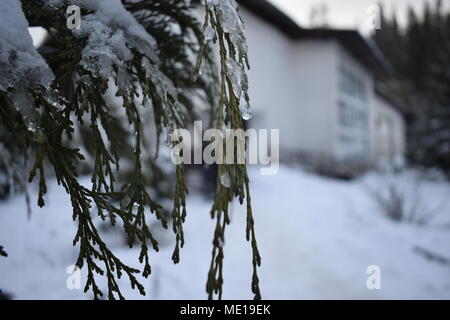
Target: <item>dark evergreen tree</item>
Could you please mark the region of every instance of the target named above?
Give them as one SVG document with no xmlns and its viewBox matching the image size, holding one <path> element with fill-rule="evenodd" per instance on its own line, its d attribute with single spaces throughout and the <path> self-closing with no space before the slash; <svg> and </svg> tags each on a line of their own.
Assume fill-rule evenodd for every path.
<svg viewBox="0 0 450 320">
<path fill-rule="evenodd" d="M 411 118 L 408 124 L 408 153 L 410 161 L 414 164 L 426 167 L 437 167 L 441 169 L 450 177 L 450 21 L 450 12 L 445 12 L 440 0 L 425 3 L 424 9 L 419 16 L 411 7 L 408 12 L 408 20 L 406 26 L 398 29 L 395 17 L 388 19 L 383 16 L 383 24 L 381 29 L 376 32 L 374 39 L 395 70 L 396 84 L 393 88 L 409 108 Z"/>
</svg>

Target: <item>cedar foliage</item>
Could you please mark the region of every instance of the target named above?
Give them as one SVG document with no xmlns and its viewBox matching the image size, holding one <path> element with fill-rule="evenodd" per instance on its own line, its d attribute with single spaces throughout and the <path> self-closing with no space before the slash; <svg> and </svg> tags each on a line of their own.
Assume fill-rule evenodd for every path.
<svg viewBox="0 0 450 320">
<path fill-rule="evenodd" d="M 7 175 L 23 190 L 25 186 L 23 174 L 26 168 L 21 159 L 32 159 L 28 182 L 38 180 L 39 190 L 37 202 L 40 207 L 45 205 L 48 171 L 52 170 L 57 181 L 69 194 L 77 229 L 73 244 L 79 246 L 79 255 L 75 265 L 88 271 L 84 291 L 90 290 L 96 299 L 104 294 L 95 279 L 98 275 L 107 277 L 107 295 L 109 299 L 124 298 L 116 279 L 126 275 L 132 286 L 145 296 L 145 289 L 135 276 L 140 272 L 145 278 L 151 274 L 150 250 L 159 251 L 159 246 L 148 226 L 151 212 L 164 228 L 169 228 L 163 206 L 150 193 L 156 179 L 146 176 L 148 165 L 151 172 L 158 171 L 158 165 L 147 151 L 149 143 L 155 145 L 157 151 L 161 140 L 171 145 L 170 132 L 177 128 L 185 128 L 190 120 L 195 118 L 199 101 L 209 108 L 211 127 L 240 129 L 244 127 L 240 109 L 249 105 L 248 88 L 245 70 L 248 66 L 245 39 L 234 0 L 208 1 L 203 2 L 205 15 L 203 24 L 194 13 L 196 2 L 187 0 L 122 0 L 123 6 L 155 40 L 155 52 L 127 34 L 127 46 L 133 55 L 131 60 L 112 64 L 112 72 L 106 75 L 82 64 L 84 50 L 89 44 L 89 34 L 76 35 L 66 27 L 66 10 L 71 1 L 63 0 L 53 3 L 46 1 L 21 1 L 23 12 L 30 25 L 44 27 L 49 33 L 49 40 L 40 52 L 55 75 L 51 87 L 26 88 L 27 99 L 17 102 L 13 97 L 17 88 L 0 91 L 0 142 L 12 159 L 11 163 L 0 163 L 7 168 Z M 249 180 L 245 165 L 221 165 L 210 216 L 217 221 L 214 233 L 211 263 L 206 288 L 208 298 L 222 297 L 225 228 L 230 222 L 228 213 L 230 202 L 236 197 L 247 206 L 247 239 L 252 245 L 253 277 L 251 287 L 255 299 L 261 299 L 257 269 L 261 262 L 257 246 L 250 196 Z M 130 246 L 139 245 L 142 270 L 135 269 L 123 263 L 110 249 L 101 236 L 93 220 L 94 214 L 114 225 L 120 224 L 127 234 Z M 184 242 L 183 223 L 187 217 L 186 206 L 187 189 L 183 165 L 176 165 L 171 220 L 176 242 L 172 258 L 174 263 L 178 263 Z M 89 155 L 93 164 L 87 170 L 91 177 L 92 187 L 80 185 L 79 174 Z M 157 138 L 151 140 L 145 133 L 148 118 L 153 120 Z M 110 88 L 115 84 L 115 94 L 122 103 L 118 106 L 108 101 L 106 94 Z M 222 185 L 219 178 L 226 173 L 231 181 L 231 186 Z M 82 20 L 97 12 L 82 7 Z M 125 157 L 127 161 L 128 173 L 119 177 Z M 36 116 L 31 119 L 24 113 L 25 108 Z M 242 78 L 236 82 L 235 72 L 242 73 Z M 218 51 L 218 69 L 214 54 Z M 84 135 L 89 142 L 78 138 Z M 234 19 L 230 26 L 230 13 Z M 212 39 L 206 36 L 212 33 Z"/>
</svg>

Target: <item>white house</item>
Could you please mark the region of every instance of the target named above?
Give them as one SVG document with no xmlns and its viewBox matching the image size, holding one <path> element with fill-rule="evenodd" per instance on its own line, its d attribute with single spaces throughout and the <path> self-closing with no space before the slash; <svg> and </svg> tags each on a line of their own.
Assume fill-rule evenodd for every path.
<svg viewBox="0 0 450 320">
<path fill-rule="evenodd" d="M 405 152 L 405 119 L 402 111 L 383 90 L 379 89 L 383 81 L 388 78 L 388 66 L 376 47 L 355 30 L 303 29 L 270 3 L 264 0 L 240 0 L 240 13 L 245 25 L 251 68 L 249 74 L 251 102 L 253 109 L 253 117 L 249 126 L 257 128 L 280 128 L 280 160 L 289 159 L 298 154 L 307 154 L 336 161 L 340 163 L 389 164 L 402 164 Z"/>
</svg>

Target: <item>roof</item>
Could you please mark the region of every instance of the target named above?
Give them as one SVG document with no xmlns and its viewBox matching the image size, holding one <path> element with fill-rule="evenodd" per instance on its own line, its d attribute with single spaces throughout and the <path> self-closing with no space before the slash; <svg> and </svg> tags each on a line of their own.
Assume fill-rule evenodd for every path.
<svg viewBox="0 0 450 320">
<path fill-rule="evenodd" d="M 307 29 L 300 26 L 292 19 L 267 0 L 236 0 L 239 4 L 260 18 L 271 24 L 280 31 L 293 40 L 312 39 L 335 39 L 358 61 L 368 68 L 375 75 L 375 94 L 381 97 L 406 116 L 408 116 L 408 109 L 405 104 L 383 83 L 392 78 L 393 72 L 391 66 L 376 44 L 370 39 L 363 37 L 357 30 L 329 29 Z"/>
<path fill-rule="evenodd" d="M 299 25 L 293 20 L 283 12 L 271 3 L 265 0 L 236 0 L 241 6 L 247 9 L 260 18 L 270 23 L 287 36 L 295 39 L 295 36 L 301 29 Z"/>
<path fill-rule="evenodd" d="M 377 78 L 386 78 L 391 71 L 391 67 L 377 47 L 371 40 L 363 37 L 358 31 L 352 30 L 322 29 L 302 29 L 298 34 L 297 39 L 318 39 L 316 38 L 325 39 L 335 39 L 358 61 L 368 68 Z"/>
<path fill-rule="evenodd" d="M 390 74 L 391 70 L 390 66 L 376 45 L 369 39 L 364 38 L 358 31 L 354 30 L 326 29 L 306 29 L 301 27 L 278 8 L 266 0 L 237 0 L 241 6 L 245 8 L 257 16 L 273 25 L 287 36 L 293 40 L 310 39 L 335 39 L 357 60 L 367 67 L 377 78 L 384 78 Z"/>
<path fill-rule="evenodd" d="M 375 92 L 377 96 L 385 100 L 385 101 L 396 109 L 403 114 L 406 118 L 406 119 L 410 119 L 412 115 L 411 112 L 403 100 L 398 97 L 398 95 L 394 94 L 393 91 L 392 86 L 390 86 L 380 81 L 378 81 L 375 85 Z"/>
</svg>

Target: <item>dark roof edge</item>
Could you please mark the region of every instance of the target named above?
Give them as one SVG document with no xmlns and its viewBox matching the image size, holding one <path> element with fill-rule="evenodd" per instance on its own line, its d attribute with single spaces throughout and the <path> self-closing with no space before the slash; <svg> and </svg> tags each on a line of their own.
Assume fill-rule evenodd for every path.
<svg viewBox="0 0 450 320">
<path fill-rule="evenodd" d="M 405 103 L 400 100 L 402 99 L 397 98 L 396 99 L 397 95 L 393 94 L 391 89 L 390 88 L 378 80 L 375 84 L 375 95 L 381 98 L 395 109 L 400 112 L 403 116 L 407 118 L 411 116 L 411 114 L 407 107 Z"/>
<path fill-rule="evenodd" d="M 287 36 L 291 38 L 296 38 L 296 36 L 302 29 L 297 23 L 274 5 L 268 1 L 264 0 L 236 0 L 239 4 L 241 6 L 247 9 L 260 18 L 267 21 L 273 25 Z"/>
<path fill-rule="evenodd" d="M 346 50 L 349 53 L 357 60 L 368 68 L 376 77 L 376 78 L 383 79 L 387 78 L 391 73 L 391 67 L 375 43 L 371 40 L 361 35 L 357 30 L 347 29 L 329 29 L 325 28 L 323 29 L 302 29 L 297 38 L 298 39 L 318 38 L 327 39 L 336 39 Z"/>
<path fill-rule="evenodd" d="M 363 37 L 357 30 L 333 29 L 306 29 L 302 28 L 292 19 L 270 2 L 266 0 L 236 0 L 239 4 L 260 18 L 273 25 L 291 39 L 298 40 L 308 38 L 333 38 L 338 40 L 345 49 L 351 53 L 353 57 L 370 69 L 377 78 L 384 79 L 390 76 L 392 69 L 382 53 L 374 42 L 370 39 Z M 348 38 L 353 38 L 356 42 L 352 43 Z"/>
</svg>

